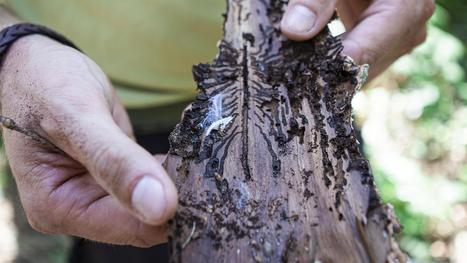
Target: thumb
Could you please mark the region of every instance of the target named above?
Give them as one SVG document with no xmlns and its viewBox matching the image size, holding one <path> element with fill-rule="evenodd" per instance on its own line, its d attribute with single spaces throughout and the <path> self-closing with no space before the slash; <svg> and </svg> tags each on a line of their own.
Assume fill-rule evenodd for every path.
<svg viewBox="0 0 467 263">
<path fill-rule="evenodd" d="M 310 39 L 319 33 L 328 23 L 335 11 L 337 0 L 291 0 L 285 12 L 281 22 L 281 29 L 283 34 L 292 40 L 301 41 Z"/>
<path fill-rule="evenodd" d="M 82 116 L 72 122 L 66 123 L 72 127 L 60 129 L 66 134 L 54 138 L 66 138 L 63 146 L 58 145 L 72 157 L 83 164 L 98 183 L 102 187 L 143 222 L 152 225 L 159 225 L 164 223 L 175 213 L 178 198 L 175 186 L 166 172 L 158 161 L 148 152 L 129 138 L 115 123 L 109 114 L 96 114 L 92 116 Z"/>
</svg>

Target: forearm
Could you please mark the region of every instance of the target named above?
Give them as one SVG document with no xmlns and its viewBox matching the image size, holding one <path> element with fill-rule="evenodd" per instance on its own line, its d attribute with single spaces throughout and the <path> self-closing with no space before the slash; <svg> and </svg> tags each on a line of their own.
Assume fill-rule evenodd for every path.
<svg viewBox="0 0 467 263">
<path fill-rule="evenodd" d="M 3 5 L 0 4 L 0 30 L 1 30 L 7 27 L 16 23 L 20 22 L 20 19 L 15 16 L 10 10 Z"/>
</svg>

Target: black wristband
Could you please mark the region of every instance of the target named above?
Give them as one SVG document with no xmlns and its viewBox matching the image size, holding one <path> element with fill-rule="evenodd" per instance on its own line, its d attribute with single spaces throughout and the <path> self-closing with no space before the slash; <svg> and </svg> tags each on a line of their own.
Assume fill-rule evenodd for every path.
<svg viewBox="0 0 467 263">
<path fill-rule="evenodd" d="M 78 47 L 77 47 L 69 40 L 60 34 L 46 27 L 34 24 L 28 23 L 20 23 L 4 28 L 0 33 L 0 62 L 3 61 L 3 58 L 7 52 L 10 47 L 14 42 L 22 37 L 34 34 L 38 34 L 46 36 L 55 40 L 63 44 L 71 47 L 81 51 Z"/>
</svg>

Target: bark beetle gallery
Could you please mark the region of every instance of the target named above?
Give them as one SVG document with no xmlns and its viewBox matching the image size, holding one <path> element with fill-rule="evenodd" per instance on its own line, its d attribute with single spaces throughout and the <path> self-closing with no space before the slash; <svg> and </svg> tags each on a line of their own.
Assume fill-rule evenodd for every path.
<svg viewBox="0 0 467 263">
<path fill-rule="evenodd" d="M 381 203 L 375 187 L 369 165 L 360 152 L 351 121 L 351 99 L 366 77 L 367 68 L 355 65 L 352 60 L 341 55 L 342 45 L 339 39 L 332 37 L 327 29 L 311 41 L 303 42 L 288 41 L 280 34 L 279 23 L 287 1 L 273 0 L 229 0 L 224 27 L 224 38 L 219 44 L 219 54 L 211 64 L 200 64 L 192 68 L 199 92 L 195 102 L 185 111 L 184 116 L 171 135 L 171 149 L 165 165 L 174 178 L 180 194 L 180 205 L 177 215 L 171 222 L 170 242 L 172 261 L 177 262 L 406 262 L 405 256 L 400 250 L 393 236 L 399 226 L 390 207 Z"/>
</svg>

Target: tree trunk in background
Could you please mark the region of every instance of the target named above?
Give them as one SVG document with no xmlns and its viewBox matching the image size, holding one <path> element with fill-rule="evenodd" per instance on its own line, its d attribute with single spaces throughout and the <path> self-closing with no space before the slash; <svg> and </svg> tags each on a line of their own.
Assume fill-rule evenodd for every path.
<svg viewBox="0 0 467 263">
<path fill-rule="evenodd" d="M 219 45 L 220 53 L 211 64 L 199 64 L 192 69 L 200 91 L 195 101 L 185 112 L 183 119 L 171 135 L 171 149 L 165 165 L 174 178 L 180 194 L 180 207 L 171 225 L 170 239 L 172 259 L 176 262 L 386 262 L 405 262 L 405 257 L 392 236 L 399 226 L 390 207 L 382 204 L 376 191 L 369 165 L 360 152 L 351 121 L 351 99 L 366 77 L 366 67 L 359 67 L 348 58 L 341 55 L 342 45 L 339 40 L 331 36 L 327 29 L 310 42 L 290 42 L 280 35 L 279 24 L 286 2 L 277 0 L 229 0 L 224 28 L 225 36 Z"/>
</svg>

